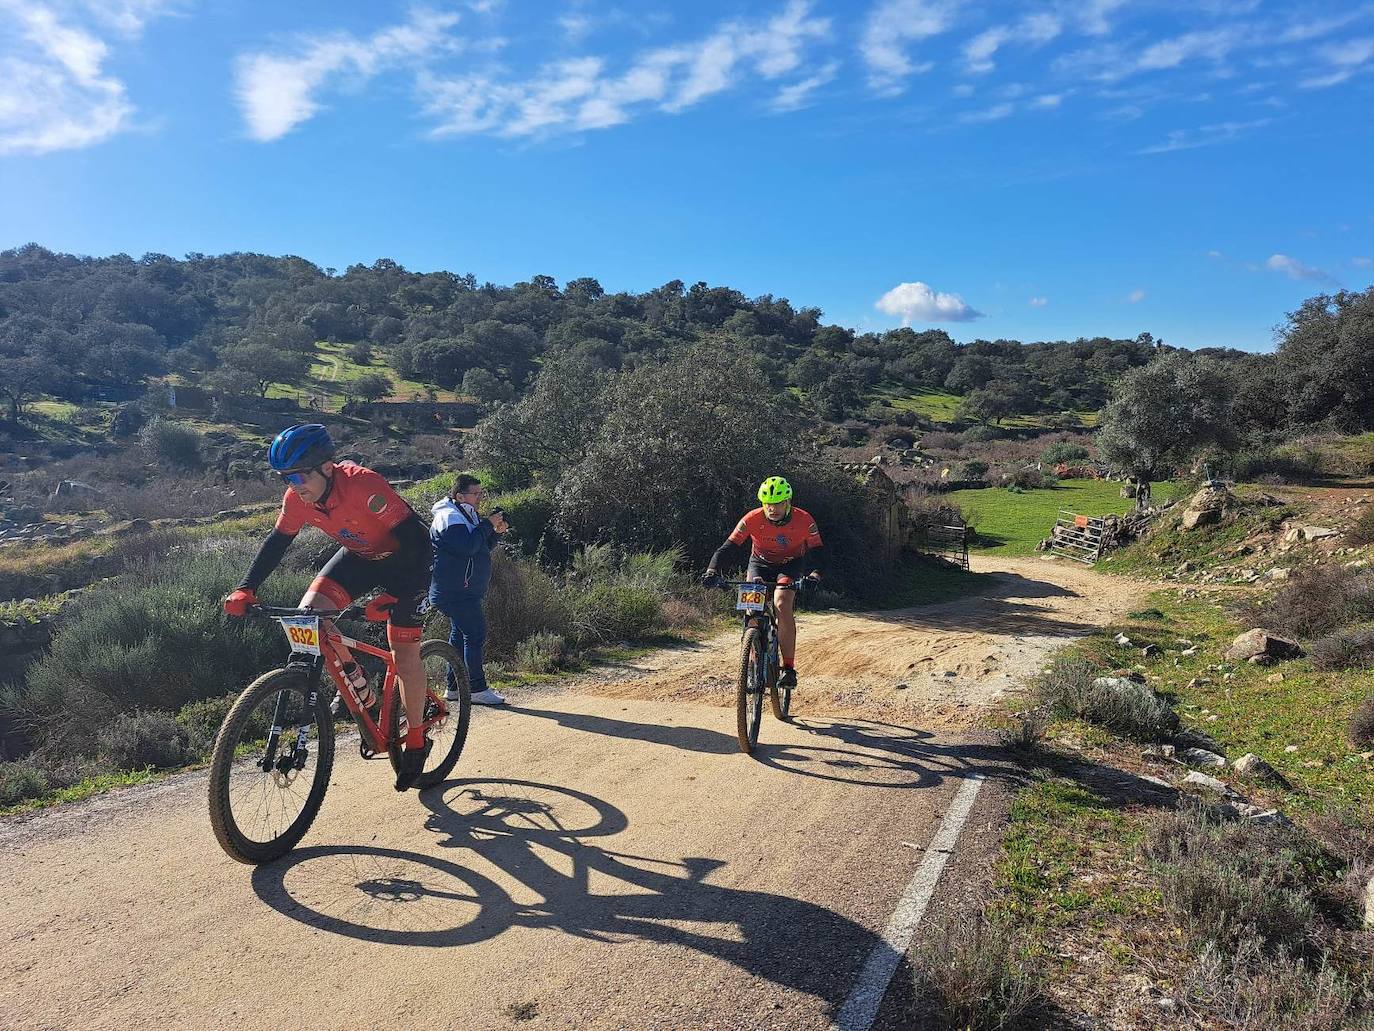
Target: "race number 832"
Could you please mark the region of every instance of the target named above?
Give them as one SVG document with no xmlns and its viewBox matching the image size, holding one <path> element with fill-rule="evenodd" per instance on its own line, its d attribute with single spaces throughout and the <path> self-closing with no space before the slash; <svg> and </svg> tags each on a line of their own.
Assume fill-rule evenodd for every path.
<svg viewBox="0 0 1374 1031">
<path fill-rule="evenodd" d="M 318 632 L 316 628 L 300 626 L 290 626 L 286 628 L 289 641 L 294 645 L 298 645 L 307 648 L 318 648 Z"/>
</svg>

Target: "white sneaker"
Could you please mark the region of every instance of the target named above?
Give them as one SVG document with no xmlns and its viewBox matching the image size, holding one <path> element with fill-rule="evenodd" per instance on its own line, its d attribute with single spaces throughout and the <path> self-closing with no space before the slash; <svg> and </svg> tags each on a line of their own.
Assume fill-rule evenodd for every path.
<svg viewBox="0 0 1374 1031">
<path fill-rule="evenodd" d="M 485 690 L 472 695 L 471 700 L 474 704 L 478 704 L 492 706 L 506 704 L 506 698 L 493 689 L 489 688 Z"/>
</svg>

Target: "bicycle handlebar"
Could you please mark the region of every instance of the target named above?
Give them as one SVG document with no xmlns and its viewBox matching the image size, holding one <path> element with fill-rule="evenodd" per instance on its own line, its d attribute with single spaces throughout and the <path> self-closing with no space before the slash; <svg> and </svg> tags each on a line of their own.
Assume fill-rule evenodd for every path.
<svg viewBox="0 0 1374 1031">
<path fill-rule="evenodd" d="M 267 618 L 301 616 L 307 617 L 316 616 L 321 618 L 344 619 L 353 619 L 362 618 L 363 606 L 353 605 L 344 610 L 324 610 L 307 608 L 285 607 L 276 607 L 257 604 L 248 606 L 248 612 Z"/>
<path fill-rule="evenodd" d="M 799 591 L 803 589 L 804 577 L 786 584 L 778 583 L 777 581 L 751 580 L 736 581 L 720 579 L 717 583 L 718 587 L 737 587 L 749 585 L 763 585 L 779 589 Z"/>
</svg>

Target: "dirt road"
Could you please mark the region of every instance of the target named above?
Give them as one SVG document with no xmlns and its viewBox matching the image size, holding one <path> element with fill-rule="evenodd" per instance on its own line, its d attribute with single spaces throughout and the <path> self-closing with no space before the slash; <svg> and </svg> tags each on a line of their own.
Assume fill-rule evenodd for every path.
<svg viewBox="0 0 1374 1031">
<path fill-rule="evenodd" d="M 735 635 L 663 653 L 552 688 L 516 692 L 509 710 L 476 712 L 469 748 L 451 783 L 424 795 L 393 793 L 386 763 L 368 766 L 344 739 L 324 810 L 301 848 L 280 863 L 254 870 L 224 858 L 207 827 L 204 774 L 193 773 L 0 826 L 0 855 L 9 880 L 0 907 L 5 1027 L 362 1027 L 393 1023 L 431 1028 L 828 1028 L 853 991 L 904 895 L 937 853 L 946 881 L 957 878 L 978 810 L 961 839 L 946 817 L 969 778 L 1007 776 L 995 751 L 972 742 L 975 714 L 1067 637 L 1121 613 L 1136 592 L 1131 585 L 1056 563 L 984 560 L 986 595 L 948 606 L 869 615 L 813 614 L 801 622 L 803 685 L 792 725 L 766 718 L 756 760 L 738 753 L 725 687 Z"/>
</svg>

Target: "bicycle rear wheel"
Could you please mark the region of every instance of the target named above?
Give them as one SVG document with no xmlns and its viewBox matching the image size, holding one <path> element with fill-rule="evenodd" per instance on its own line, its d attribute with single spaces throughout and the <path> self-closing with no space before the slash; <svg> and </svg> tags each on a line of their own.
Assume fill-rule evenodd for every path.
<svg viewBox="0 0 1374 1031">
<path fill-rule="evenodd" d="M 334 729 L 323 691 L 317 693 L 311 706 L 309 674 L 301 670 L 283 669 L 265 674 L 244 690 L 229 711 L 217 735 L 212 754 L 209 779 L 210 821 L 217 840 L 231 858 L 250 865 L 278 859 L 297 845 L 317 815 L 329 783 L 334 757 Z"/>
<path fill-rule="evenodd" d="M 765 682 L 765 663 L 758 628 L 751 627 L 745 631 L 742 641 L 737 693 L 737 734 L 741 750 L 750 755 L 757 744 L 762 711 Z"/>
<path fill-rule="evenodd" d="M 455 648 L 442 640 L 428 640 L 421 644 L 420 654 L 426 675 L 425 721 L 429 726 L 427 733 L 433 744 L 423 771 L 416 781 L 416 787 L 422 789 L 433 787 L 446 779 L 459 759 L 470 727 L 471 709 L 471 691 L 465 663 Z M 444 701 L 448 714 L 432 724 L 440 710 L 441 702 L 449 690 L 456 690 L 461 697 L 456 701 Z M 398 735 L 400 704 L 397 704 L 390 735 L 394 742 Z M 399 763 L 400 748 L 395 746 L 389 753 L 394 771 Z"/>
<path fill-rule="evenodd" d="M 785 721 L 789 719 L 792 688 L 779 685 L 781 671 L 775 636 L 769 651 L 768 665 L 770 702 L 773 714 L 777 719 Z"/>
</svg>

